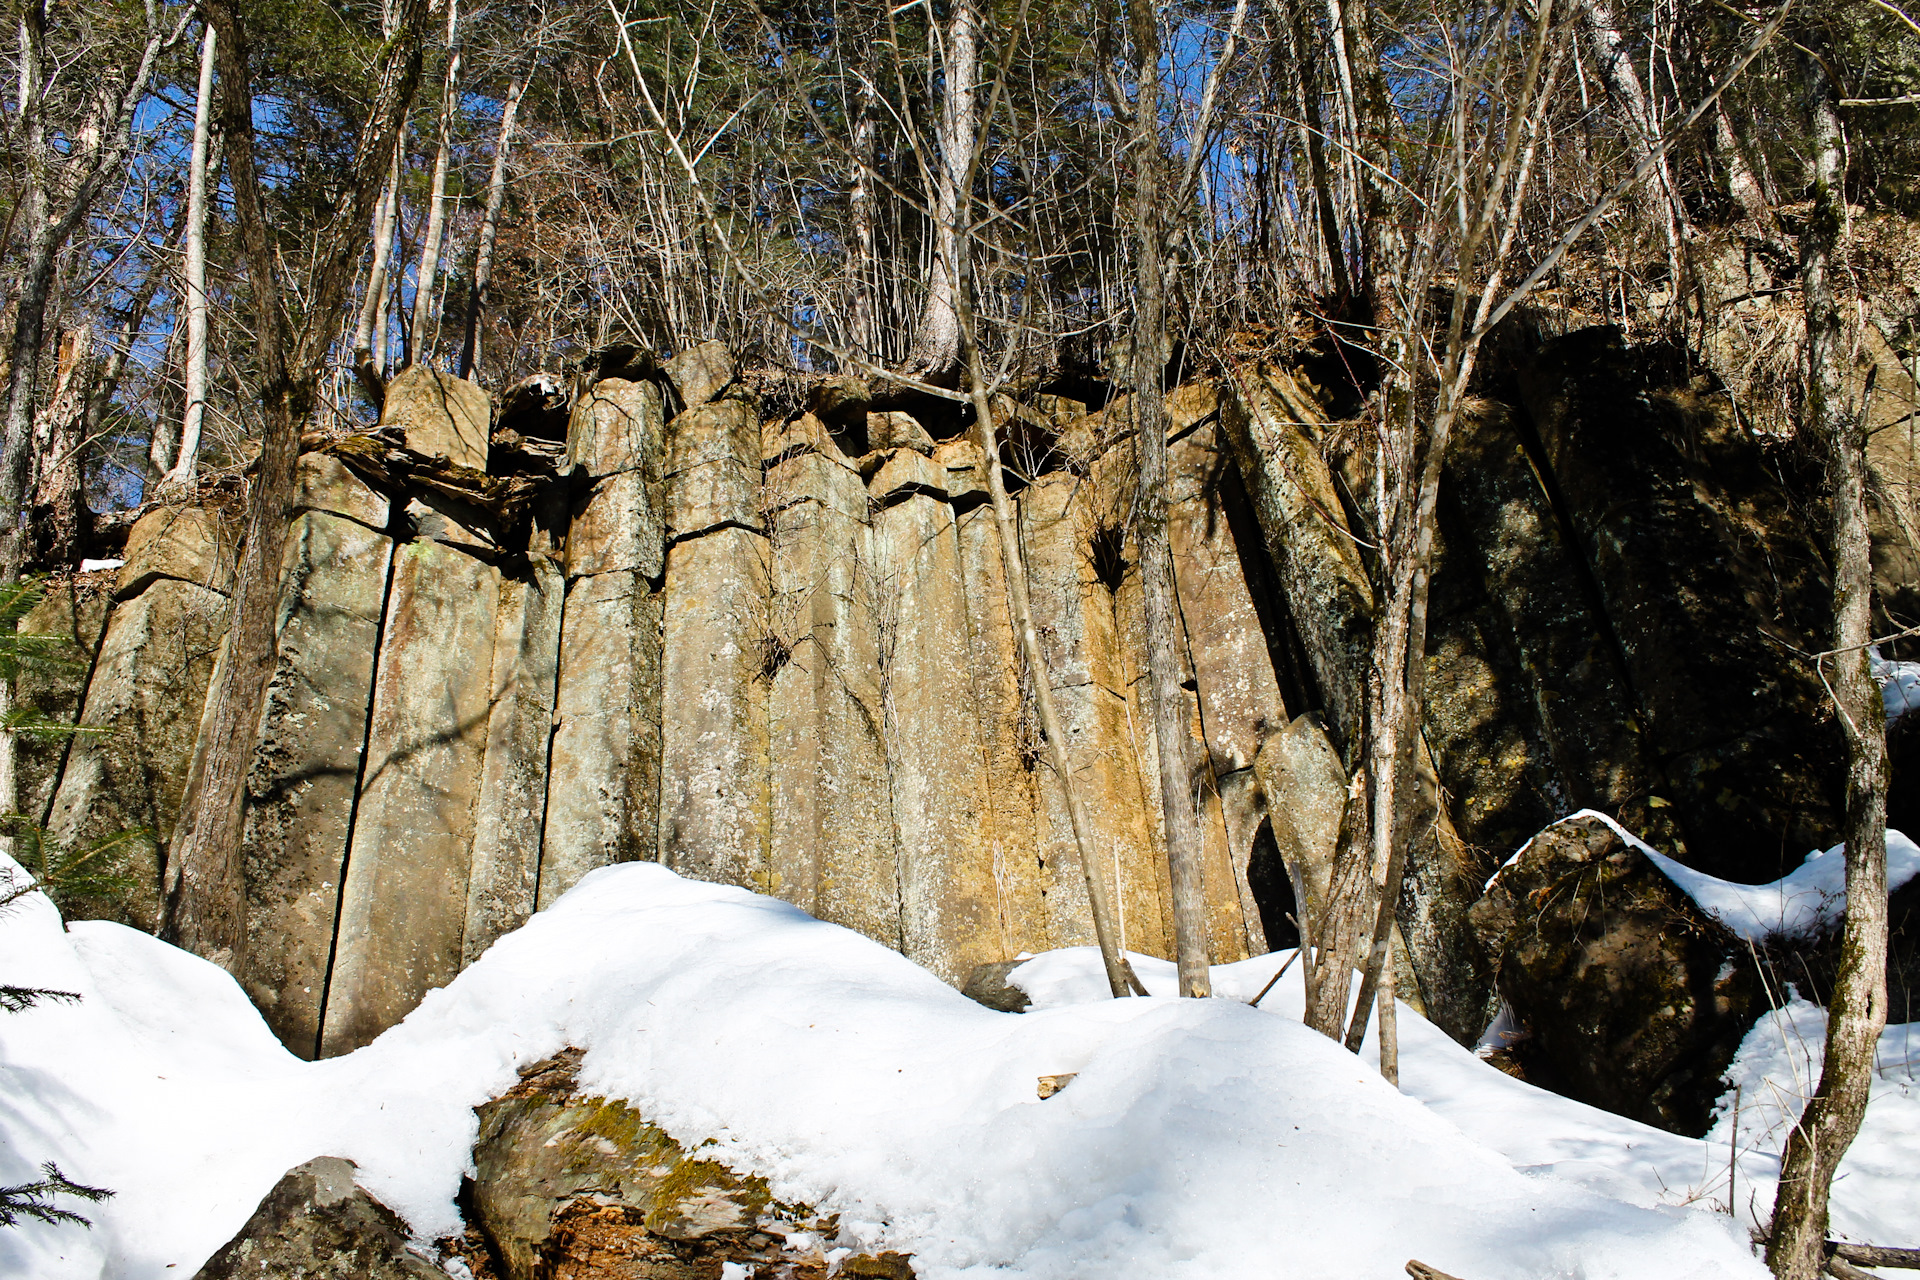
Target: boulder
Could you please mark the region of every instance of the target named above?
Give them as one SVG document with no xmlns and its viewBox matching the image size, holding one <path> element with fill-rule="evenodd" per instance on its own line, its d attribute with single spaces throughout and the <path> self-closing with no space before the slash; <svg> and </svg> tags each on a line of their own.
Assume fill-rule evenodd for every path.
<svg viewBox="0 0 1920 1280">
<path fill-rule="evenodd" d="M 545 787 L 544 836 L 539 845 L 537 904 L 550 904 L 588 872 L 602 865 L 654 856 L 657 841 L 661 748 L 662 593 L 636 572 L 614 572 L 578 579 L 568 587 L 561 627 L 551 743 L 546 779 L 565 779 L 565 785 Z"/>
<path fill-rule="evenodd" d="M 194 1280 L 293 1280 L 445 1280 L 445 1272 L 408 1247 L 408 1226 L 395 1214 L 354 1182 L 354 1163 L 337 1157 L 319 1157 L 291 1170 L 278 1181 L 238 1233 L 197 1272 Z"/>
<path fill-rule="evenodd" d="M 234 569 L 236 539 L 232 530 L 226 527 L 217 507 L 171 505 L 153 508 L 140 517 L 129 532 L 115 591 L 116 599 L 127 600 L 139 595 L 154 581 L 170 579 L 194 584 L 224 594 L 230 591 Z"/>
<path fill-rule="evenodd" d="M 881 603 L 866 490 L 836 454 L 796 454 L 768 468 L 770 597 L 759 637 L 766 675 L 771 769 L 771 823 L 768 891 L 821 918 L 897 946 L 900 916 L 876 611 Z"/>
<path fill-rule="evenodd" d="M 834 375 L 816 382 L 810 389 L 806 407 L 809 412 L 836 430 L 866 426 L 869 411 L 873 398 L 869 385 L 864 379 L 854 375 Z"/>
<path fill-rule="evenodd" d="M 64 900 L 60 906 L 68 919 L 104 918 L 153 932 L 159 925 L 161 849 L 170 836 L 185 785 L 207 692 L 221 648 L 230 604 L 224 595 L 185 581 L 161 579 L 111 609 L 86 692 L 80 723 L 90 731 L 72 738 L 47 825 L 49 839 L 59 848 L 84 848 L 125 836 L 112 859 L 129 880 L 125 891 L 97 898 Z"/>
<path fill-rule="evenodd" d="M 501 574 L 496 568 L 437 542 L 414 541 L 397 547 L 373 691 L 363 771 L 340 902 L 338 929 L 323 1018 L 321 1055 L 330 1056 L 360 1048 L 410 1012 L 429 989 L 447 984 L 461 970 L 476 803 L 482 785 Z"/>
<path fill-rule="evenodd" d="M 970 972 L 962 986 L 962 994 L 988 1008 L 1011 1013 L 1023 1013 L 1030 1007 L 1031 1001 L 1027 993 L 1009 981 L 1011 972 L 1025 962 L 1022 958 L 980 964 Z"/>
<path fill-rule="evenodd" d="M 346 517 L 375 530 L 386 531 L 390 518 L 390 500 L 388 495 L 374 489 L 351 471 L 335 456 L 322 452 L 309 452 L 301 455 L 298 461 L 294 510 L 322 512 Z"/>
<path fill-rule="evenodd" d="M 728 400 L 691 408 L 676 416 L 667 427 L 668 457 L 666 480 L 667 535 L 673 541 L 728 524 L 757 529 L 761 524 L 761 469 L 759 455 L 763 435 L 754 406 L 743 401 Z"/>
<path fill-rule="evenodd" d="M 1498 990 L 1512 1012 L 1532 1033 L 1515 1048 L 1528 1079 L 1568 1096 L 1676 1133 L 1697 1136 L 1706 1132 L 1723 1071 L 1766 1003 L 1760 978 L 1743 943 L 1688 898 L 1648 857 L 1599 817 L 1577 814 L 1540 832 L 1494 879 L 1471 913 L 1473 926 L 1494 964 Z"/>
<path fill-rule="evenodd" d="M 710 340 L 687 349 L 665 363 L 664 371 L 676 390 L 684 407 L 691 408 L 716 400 L 735 382 L 739 373 L 739 360 L 722 341 Z"/>
<path fill-rule="evenodd" d="M 903 448 L 931 455 L 936 443 L 915 418 L 903 412 L 890 411 L 877 413 L 868 413 L 866 417 L 868 446 L 871 450 L 878 451 Z"/>
<path fill-rule="evenodd" d="M 408 448 L 427 457 L 443 456 L 454 465 L 485 472 L 487 466 L 492 410 L 491 396 L 475 383 L 444 374 L 422 363 L 405 368 L 387 385 L 380 425 L 400 428 Z"/>
<path fill-rule="evenodd" d="M 582 1095 L 576 1090 L 579 1051 L 570 1050 L 527 1068 L 513 1090 L 479 1108 L 471 1205 L 479 1228 L 504 1266 L 506 1280 L 547 1280 L 551 1277 L 627 1276 L 659 1280 L 714 1280 L 729 1263 L 752 1274 L 792 1275 L 797 1280 L 824 1280 L 830 1267 L 816 1240 L 834 1235 L 832 1221 L 819 1222 L 808 1207 L 775 1201 L 764 1179 L 694 1155 L 622 1100 Z M 842 1258 L 838 1274 L 912 1276 L 902 1254 Z M 786 1249 L 787 1234 L 799 1235 L 804 1248 Z"/>
<path fill-rule="evenodd" d="M 19 633 L 43 638 L 33 642 L 48 661 L 23 663 L 16 678 L 15 700 L 18 707 L 29 708 L 48 720 L 72 723 L 80 711 L 92 665 L 112 604 L 111 581 L 90 585 L 77 581 L 54 586 L 17 625 Z M 21 811 L 30 814 L 45 813 L 68 751 L 69 738 L 22 733 L 15 740 Z"/>
</svg>

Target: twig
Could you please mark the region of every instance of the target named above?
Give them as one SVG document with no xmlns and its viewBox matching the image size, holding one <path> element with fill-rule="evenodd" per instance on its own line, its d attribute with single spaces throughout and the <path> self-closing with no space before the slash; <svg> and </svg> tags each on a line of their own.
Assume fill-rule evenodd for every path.
<svg viewBox="0 0 1920 1280">
<path fill-rule="evenodd" d="M 1264 997 L 1288 970 L 1299 957 L 1304 947 L 1304 943 L 1302 948 L 1296 948 L 1294 953 L 1269 980 L 1261 989 L 1259 993 L 1247 1003 L 1256 1008 Z"/>
</svg>

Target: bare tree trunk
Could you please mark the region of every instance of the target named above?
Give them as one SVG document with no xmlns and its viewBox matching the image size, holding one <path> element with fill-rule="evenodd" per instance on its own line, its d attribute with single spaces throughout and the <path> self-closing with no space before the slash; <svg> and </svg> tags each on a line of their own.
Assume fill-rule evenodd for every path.
<svg viewBox="0 0 1920 1280">
<path fill-rule="evenodd" d="M 1137 76 L 1132 150 L 1136 283 L 1134 303 L 1131 404 L 1139 471 L 1136 515 L 1145 620 L 1148 677 L 1144 684 L 1148 715 L 1155 730 L 1165 846 L 1169 865 L 1175 950 L 1180 995 L 1204 998 L 1211 995 L 1202 858 L 1187 749 L 1190 732 L 1181 672 L 1167 510 L 1167 448 L 1163 395 L 1167 348 L 1163 156 L 1159 131 L 1159 35 L 1157 10 L 1141 0 L 1128 5 Z"/>
<path fill-rule="evenodd" d="M 927 296 L 915 342 L 905 362 L 905 373 L 939 385 L 951 385 L 960 369 L 962 340 L 957 305 L 958 294 L 967 287 L 965 266 L 958 241 L 969 193 L 966 187 L 979 126 L 976 89 L 980 16 L 977 0 L 956 0 L 952 9 L 943 52 L 943 87 L 937 141 L 938 156 L 933 207 L 935 250 Z"/>
<path fill-rule="evenodd" d="M 1631 154 L 1637 168 L 1653 155 L 1661 134 L 1659 123 L 1607 0 L 1587 0 L 1580 14 L 1581 34 L 1595 63 L 1596 71 L 1623 117 Z M 1655 164 L 1645 188 L 1660 225 L 1678 286 L 1679 257 L 1687 223 L 1664 155 Z"/>
<path fill-rule="evenodd" d="M 210 24 L 203 35 L 188 185 L 187 226 L 185 236 L 185 304 L 187 327 L 185 382 L 186 403 L 177 459 L 163 480 L 163 487 L 191 488 L 195 477 L 208 389 L 208 302 L 206 292 L 206 243 L 208 162 L 217 35 Z"/>
<path fill-rule="evenodd" d="M 15 325 L 9 357 L 9 386 L 3 451 L 0 455 L 0 577 L 11 581 L 24 564 L 23 504 L 27 488 L 27 448 L 31 437 L 34 394 L 38 377 L 46 308 L 51 287 L 55 246 L 48 219 L 47 170 L 51 163 L 46 144 L 43 102 L 46 10 L 45 0 L 30 0 L 22 6 L 18 27 L 18 58 L 17 125 L 24 156 L 20 204 L 24 218 L 24 270 L 17 294 Z"/>
<path fill-rule="evenodd" d="M 1059 779 L 1087 889 L 1094 930 L 1112 995 L 1116 998 L 1147 993 L 1119 945 L 1109 890 L 1095 852 L 1065 736 L 1052 696 L 1049 668 L 1034 624 L 1025 568 L 1015 528 L 1012 505 L 1006 491 L 995 422 L 992 415 L 984 370 L 976 346 L 966 343 L 970 399 L 976 418 L 976 439 L 985 459 L 989 491 L 1005 572 L 1011 618 L 1032 683 L 1036 705 L 1051 764 Z"/>
<path fill-rule="evenodd" d="M 859 86 L 852 132 L 852 151 L 855 158 L 855 169 L 849 195 L 849 215 L 855 250 L 851 327 L 852 344 L 859 357 L 871 361 L 881 359 L 877 297 L 878 262 L 875 221 L 875 175 L 873 169 L 877 129 L 874 42 L 870 41 Z"/>
<path fill-rule="evenodd" d="M 33 550 L 47 567 L 64 568 L 76 564 L 88 517 L 84 506 L 82 457 L 86 417 L 95 371 L 93 326 L 84 320 L 64 333 L 59 349 L 54 390 L 36 425 L 37 475 L 35 479 L 34 507 L 46 513 L 44 537 Z"/>
<path fill-rule="evenodd" d="M 1815 1280 L 1824 1268 L 1830 1186 L 1838 1164 L 1858 1132 L 1869 1098 L 1875 1046 L 1886 1019 L 1887 895 L 1885 833 L 1886 748 L 1882 699 L 1870 670 L 1871 572 L 1866 496 L 1866 415 L 1848 392 L 1846 325 L 1833 294 L 1831 273 L 1841 242 L 1845 176 L 1837 90 L 1818 57 L 1801 55 L 1813 129 L 1813 206 L 1801 238 L 1808 367 L 1808 425 L 1830 445 L 1835 612 L 1833 693 L 1848 745 L 1845 845 L 1846 903 L 1839 969 L 1829 1004 L 1824 1062 L 1819 1086 L 1787 1140 L 1766 1260 L 1780 1280 Z"/>
<path fill-rule="evenodd" d="M 387 346 L 388 272 L 396 220 L 401 161 L 400 147 L 396 147 L 395 154 L 373 217 L 373 254 L 354 342 L 355 375 L 363 390 L 378 411 L 383 402 L 385 362 Z"/>
<path fill-rule="evenodd" d="M 24 548 L 23 512 L 29 488 L 29 456 L 33 440 L 35 398 L 47 308 L 58 253 L 92 207 L 105 180 L 122 172 L 130 149 L 135 109 L 145 96 L 157 59 L 168 40 L 160 27 L 149 26 L 139 62 L 128 74 L 121 93 L 102 104 L 99 141 L 69 161 L 64 204 L 55 216 L 48 206 L 47 179 L 53 161 L 47 142 L 43 108 L 46 0 L 27 0 L 19 24 L 18 127 L 25 156 L 25 180 L 21 200 L 26 223 L 16 319 L 10 352 L 4 443 L 0 445 L 0 577 L 10 581 L 21 570 Z"/>
<path fill-rule="evenodd" d="M 339 328 L 359 243 L 379 176 L 390 165 L 395 139 L 421 69 L 421 35 L 427 0 L 398 0 L 394 31 L 383 51 L 377 88 L 336 210 L 320 236 L 300 328 L 292 331 L 283 303 L 253 152 L 249 51 L 238 0 L 202 0 L 208 22 L 219 31 L 220 113 L 227 142 L 237 230 L 255 302 L 259 375 L 265 432 L 250 501 L 246 541 L 235 584 L 227 653 L 214 687 L 168 855 L 166 938 L 234 971 L 245 954 L 245 890 L 240 857 L 242 802 L 267 684 L 275 660 L 275 624 L 281 566 L 295 484 L 299 434 L 311 411 L 328 347 Z"/>
<path fill-rule="evenodd" d="M 510 83 L 504 102 L 489 182 L 487 202 L 475 252 L 475 261 L 459 366 L 459 377 L 470 378 L 478 367 L 480 354 L 480 321 L 490 280 L 498 227 L 504 203 L 508 159 L 517 111 L 531 75 L 531 67 L 527 73 L 515 77 Z"/>
<path fill-rule="evenodd" d="M 446 54 L 447 61 L 438 126 L 437 149 L 430 190 L 428 219 L 415 285 L 412 326 L 412 354 L 414 362 L 427 363 L 431 360 L 437 318 L 433 304 L 445 221 L 445 193 L 452 141 L 452 125 L 458 106 L 461 55 L 457 47 L 458 0 L 447 0 Z"/>
</svg>

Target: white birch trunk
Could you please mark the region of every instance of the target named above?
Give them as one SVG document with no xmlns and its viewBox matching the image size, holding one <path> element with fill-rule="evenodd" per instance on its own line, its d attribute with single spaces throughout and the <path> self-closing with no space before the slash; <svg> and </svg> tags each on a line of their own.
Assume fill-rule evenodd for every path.
<svg viewBox="0 0 1920 1280">
<path fill-rule="evenodd" d="M 203 36 L 189 174 L 187 224 L 185 239 L 185 297 L 188 329 L 185 376 L 185 406 L 177 459 L 163 479 L 163 486 L 191 486 L 194 480 L 206 406 L 208 379 L 208 302 L 206 292 L 206 240 L 208 164 L 216 38 L 215 30 L 208 25 Z"/>
</svg>

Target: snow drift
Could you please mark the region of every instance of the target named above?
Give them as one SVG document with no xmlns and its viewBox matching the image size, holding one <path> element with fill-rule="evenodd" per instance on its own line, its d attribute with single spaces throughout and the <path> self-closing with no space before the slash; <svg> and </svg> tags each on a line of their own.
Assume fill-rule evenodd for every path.
<svg viewBox="0 0 1920 1280">
<path fill-rule="evenodd" d="M 10 983 L 75 990 L 84 999 L 0 1019 L 0 1181 L 21 1181 L 50 1158 L 76 1179 L 116 1189 L 89 1230 L 32 1226 L 0 1234 L 0 1273 L 50 1277 L 189 1277 L 287 1168 L 324 1153 L 355 1159 L 363 1183 L 429 1239 L 459 1229 L 453 1200 L 476 1130 L 473 1107 L 510 1087 L 517 1069 L 571 1044 L 585 1049 L 582 1087 L 624 1097 L 689 1147 L 768 1177 L 776 1195 L 840 1214 L 848 1245 L 909 1250 L 922 1277 L 1398 1276 L 1409 1257 L 1479 1280 L 1528 1277 L 1764 1276 L 1736 1219 L 1696 1209 L 1726 1166 L 1726 1151 L 1611 1117 L 1506 1078 L 1403 1009 L 1405 1094 L 1298 1021 L 1299 988 L 1283 983 L 1259 1010 L 1233 1000 L 1083 999 L 1098 963 L 1087 951 L 1052 953 L 1017 971 L 1041 1007 L 1015 1016 L 977 1006 L 894 952 L 775 900 L 639 863 L 599 869 L 364 1050 L 311 1064 L 285 1054 L 226 973 L 141 933 L 102 922 L 62 927 L 50 903 L 35 894 L 0 918 L 0 976 Z M 1276 954 L 1216 971 L 1222 993 L 1249 995 L 1286 959 Z M 1072 1072 L 1078 1077 L 1052 1100 L 1036 1098 L 1037 1076 Z M 1149 985 L 1171 983 L 1165 965 L 1139 958 Z"/>
</svg>

